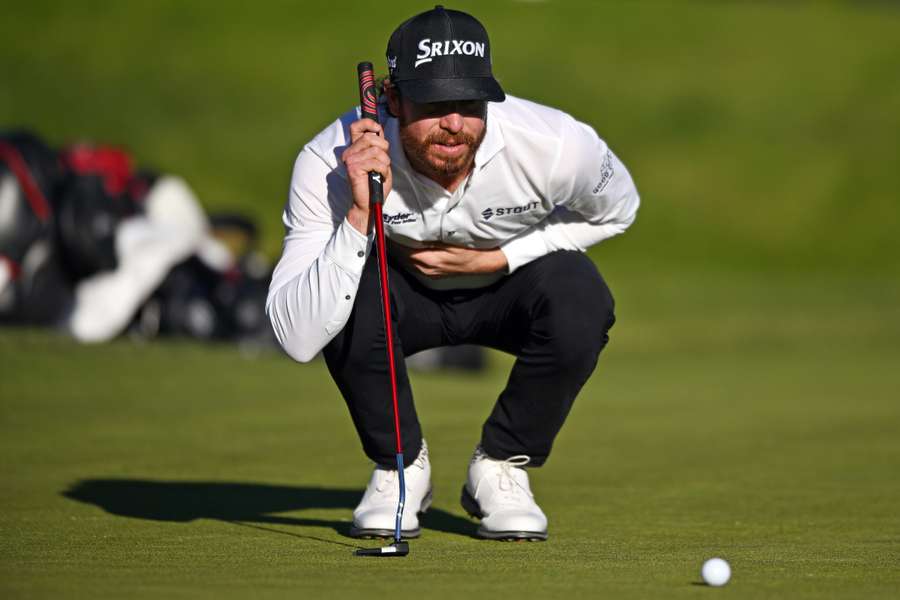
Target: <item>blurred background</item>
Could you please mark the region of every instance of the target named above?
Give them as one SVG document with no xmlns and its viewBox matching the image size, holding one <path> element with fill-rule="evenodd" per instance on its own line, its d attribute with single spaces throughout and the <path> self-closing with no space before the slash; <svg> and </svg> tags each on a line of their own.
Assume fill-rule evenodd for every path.
<svg viewBox="0 0 900 600">
<path fill-rule="evenodd" d="M 493 37 L 496 73 L 510 93 L 557 106 L 592 124 L 630 166 L 646 202 L 638 227 L 603 249 L 609 261 L 643 270 L 660 270 L 661 263 L 761 270 L 873 271 L 896 267 L 900 242 L 896 207 L 900 89 L 896 5 L 884 2 L 810 3 L 681 2 L 670 3 L 516 2 L 460 2 L 457 7 L 478 13 Z M 383 72 L 385 40 L 394 26 L 426 4 L 394 1 L 380 6 L 378 16 L 360 16 L 365 3 L 223 2 L 72 3 L 35 1 L 10 7 L 2 24 L 2 125 L 30 127 L 55 145 L 86 139 L 125 146 L 144 164 L 185 177 L 207 208 L 247 211 L 261 224 L 267 254 L 278 255 L 282 231 L 278 217 L 298 148 L 355 102 L 353 68 L 361 58 L 369 58 Z"/>
<path fill-rule="evenodd" d="M 755 509 L 741 503 L 752 490 L 771 486 L 785 492 L 764 502 L 791 526 L 811 514 L 853 539 L 839 519 L 863 502 L 870 512 L 845 527 L 872 532 L 899 525 L 886 504 L 897 500 L 900 325 L 900 10 L 894 2 L 615 2 L 499 0 L 448 4 L 477 15 L 491 35 L 495 73 L 507 92 L 563 109 L 593 126 L 630 169 L 643 199 L 637 222 L 627 233 L 590 250 L 617 299 L 618 321 L 604 356 L 557 445 L 561 460 L 580 466 L 583 447 L 597 449 L 605 486 L 621 491 L 618 508 L 640 507 L 665 522 L 666 506 L 680 506 L 687 515 L 703 501 L 685 491 L 704 489 L 752 522 Z M 55 148 L 82 141 L 122 146 L 139 165 L 183 178 L 206 213 L 242 214 L 257 226 L 257 252 L 271 262 L 278 259 L 283 231 L 280 219 L 294 159 L 303 144 L 356 102 L 355 64 L 370 59 L 383 74 L 386 39 L 397 23 L 432 5 L 405 1 L 385 3 L 256 1 L 32 2 L 6 6 L 0 28 L 0 130 L 29 129 Z M 322 365 L 298 366 L 275 354 L 251 364 L 228 348 L 205 349 L 176 341 L 158 350 L 125 341 L 85 348 L 35 330 L 2 328 L 0 359 L 5 469 L 28 495 L 95 475 L 297 481 L 298 458 L 313 445 L 339 449 L 322 467 L 359 463 L 355 435 Z M 416 382 L 433 449 L 464 464 L 511 359 L 491 354 L 486 375 L 428 375 Z M 87 470 L 69 464 L 43 476 L 22 474 L 23 465 L 56 464 L 31 434 L 66 435 L 66 422 L 43 416 L 76 399 L 95 412 L 88 437 L 130 457 L 128 464 L 89 453 Z M 123 431 L 155 448 L 163 401 L 179 406 L 180 420 L 154 462 L 142 458 Z M 305 476 L 352 488 L 363 485 L 364 469 L 346 476 L 307 470 Z M 857 491 L 853 506 L 836 499 L 826 510 L 805 494 L 839 495 L 850 487 Z M 35 372 L 52 372 L 75 386 L 34 385 Z M 83 374 L 103 368 L 119 373 L 114 384 L 90 382 Z M 132 413 L 127 422 L 103 417 L 125 397 Z M 739 489 L 716 487 L 739 467 Z M 455 507 L 453 477 L 438 500 Z M 752 535 L 774 535 L 762 517 Z M 6 496 L 7 518 L 14 519 L 16 501 Z M 673 483 L 664 496 L 656 495 L 660 480 Z M 609 527 L 610 539 L 635 533 Z M 719 504 L 709 504 L 703 514 L 716 516 Z M 213 447 L 197 448 L 199 434 Z M 786 556 L 803 548 L 783 546 Z M 896 538 L 887 553 L 897 556 Z"/>
</svg>

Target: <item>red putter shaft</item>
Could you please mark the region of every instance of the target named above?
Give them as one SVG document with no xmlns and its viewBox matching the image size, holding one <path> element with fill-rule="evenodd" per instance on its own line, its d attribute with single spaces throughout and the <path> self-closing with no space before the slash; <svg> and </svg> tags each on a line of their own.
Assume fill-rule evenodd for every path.
<svg viewBox="0 0 900 600">
<path fill-rule="evenodd" d="M 393 339 L 389 292 L 387 281 L 386 255 L 383 228 L 382 203 L 372 205 L 375 212 L 375 222 L 377 247 L 380 276 L 382 283 L 382 300 L 384 316 L 391 387 L 394 416 L 394 423 L 396 443 L 396 450 L 398 455 L 403 455 L 402 442 L 400 433 L 399 412 Z"/>
<path fill-rule="evenodd" d="M 394 423 L 397 455 L 403 454 L 400 430 L 395 362 L 389 292 L 382 210 L 384 200 L 382 179 L 379 173 L 369 172 L 370 202 L 374 211 L 374 222 L 376 233 L 376 249 L 378 256 L 379 272 L 381 284 L 383 313 L 385 326 L 394 417 Z M 377 94 L 372 63 L 363 62 L 358 65 L 361 116 L 378 122 L 377 103 Z"/>
<path fill-rule="evenodd" d="M 390 380 L 396 444 L 396 458 L 398 473 L 399 498 L 395 522 L 394 544 L 377 550 L 371 549 L 360 549 L 356 551 L 356 556 L 406 556 L 409 552 L 408 543 L 401 541 L 402 531 L 402 520 L 406 492 L 402 441 L 400 428 L 396 373 L 389 288 L 382 209 L 384 198 L 382 175 L 376 172 L 369 172 L 368 177 L 370 196 L 370 204 L 373 211 L 381 293 L 381 301 L 384 320 L 389 374 Z M 359 86 L 361 116 L 378 122 L 377 105 L 377 92 L 371 63 L 363 62 L 357 66 Z"/>
</svg>

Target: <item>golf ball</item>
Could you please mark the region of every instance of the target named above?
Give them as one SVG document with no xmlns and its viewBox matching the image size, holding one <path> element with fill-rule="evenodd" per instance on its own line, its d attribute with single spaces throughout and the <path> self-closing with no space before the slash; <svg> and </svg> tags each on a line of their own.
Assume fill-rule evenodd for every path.
<svg viewBox="0 0 900 600">
<path fill-rule="evenodd" d="M 720 558 L 711 558 L 704 563 L 701 570 L 702 579 L 710 586 L 718 587 L 724 585 L 729 581 L 731 574 L 731 570 L 728 562 Z"/>
</svg>

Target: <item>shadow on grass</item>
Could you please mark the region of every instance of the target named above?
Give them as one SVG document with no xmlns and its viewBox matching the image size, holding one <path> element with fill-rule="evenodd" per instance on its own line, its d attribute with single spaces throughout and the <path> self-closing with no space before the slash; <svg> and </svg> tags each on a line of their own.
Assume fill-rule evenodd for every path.
<svg viewBox="0 0 900 600">
<path fill-rule="evenodd" d="M 174 522 L 188 522 L 198 519 L 212 519 L 302 538 L 354 547 L 350 545 L 283 530 L 265 527 L 261 525 L 281 525 L 301 527 L 330 527 L 340 534 L 349 537 L 350 523 L 343 521 L 282 516 L 275 514 L 299 510 L 339 508 L 352 511 L 362 495 L 359 490 L 221 482 L 176 482 L 133 479 L 88 479 L 79 481 L 61 494 L 66 498 L 97 506 L 110 514 L 141 519 Z M 466 519 L 433 507 L 422 518 L 423 528 L 473 537 L 476 525 Z"/>
</svg>

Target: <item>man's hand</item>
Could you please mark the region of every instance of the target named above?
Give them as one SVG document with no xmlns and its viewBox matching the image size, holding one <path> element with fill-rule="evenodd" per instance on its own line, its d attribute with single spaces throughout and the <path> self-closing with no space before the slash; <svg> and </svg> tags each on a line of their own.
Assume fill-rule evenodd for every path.
<svg viewBox="0 0 900 600">
<path fill-rule="evenodd" d="M 350 125 L 351 144 L 342 155 L 342 160 L 347 170 L 353 200 L 353 204 L 347 214 L 348 221 L 361 233 L 367 234 L 372 227 L 370 211 L 368 172 L 373 171 L 382 174 L 384 195 L 386 199 L 392 188 L 392 177 L 388 152 L 389 144 L 383 137 L 381 125 L 370 119 L 360 119 Z"/>
<path fill-rule="evenodd" d="M 391 241 L 389 248 L 392 255 L 398 258 L 409 267 L 418 271 L 430 278 L 464 275 L 487 274 L 506 270 L 508 266 L 507 258 L 499 248 L 485 249 L 473 249 L 436 242 L 422 248 L 411 248 Z"/>
</svg>

